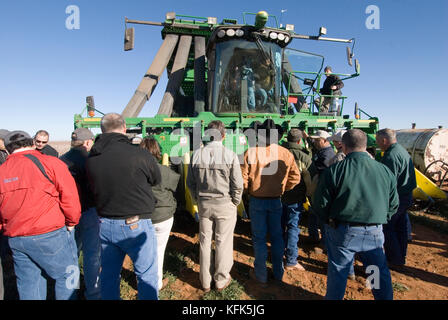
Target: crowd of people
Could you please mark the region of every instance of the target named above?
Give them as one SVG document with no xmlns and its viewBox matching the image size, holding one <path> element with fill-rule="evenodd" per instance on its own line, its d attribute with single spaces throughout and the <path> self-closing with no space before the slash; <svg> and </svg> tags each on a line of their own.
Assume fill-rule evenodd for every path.
<svg viewBox="0 0 448 320">
<path fill-rule="evenodd" d="M 207 143 L 193 153 L 187 175 L 186 184 L 198 206 L 200 255 L 199 279 L 204 292 L 225 290 L 232 280 L 234 230 L 237 220 L 237 208 L 244 197 L 248 197 L 249 212 L 254 256 L 254 266 L 249 275 L 262 287 L 268 287 L 270 281 L 281 282 L 285 270 L 306 271 L 299 261 L 299 223 L 306 204 L 309 212 L 309 239 L 323 247 L 328 259 L 326 299 L 344 299 L 347 280 L 354 277 L 354 259 L 358 256 L 365 268 L 374 266 L 378 272 L 378 283 L 371 286 L 375 299 L 394 299 L 389 268 L 399 268 L 405 264 L 410 222 L 406 211 L 411 205 L 412 191 L 416 186 L 414 167 L 408 153 L 397 143 L 394 130 L 382 129 L 376 135 L 377 146 L 385 153 L 380 163 L 367 150 L 367 135 L 360 129 L 338 131 L 333 135 L 319 129 L 310 135 L 294 127 L 288 132 L 286 141 L 280 144 L 283 134 L 272 119 L 256 127 L 257 143 L 246 151 L 241 164 L 237 155 L 223 145 L 227 130 L 221 121 L 211 121 L 206 132 Z M 80 272 L 78 260 L 83 252 L 84 297 L 90 300 L 120 300 L 120 275 L 125 255 L 131 258 L 137 279 L 139 300 L 156 300 L 163 285 L 163 261 L 177 206 L 175 195 L 181 176 L 168 166 L 161 165 L 162 153 L 156 138 L 146 136 L 137 147 L 126 135 L 126 122 L 120 114 L 108 113 L 101 120 L 101 134 L 96 137 L 88 128 L 77 128 L 71 135 L 71 150 L 60 156 L 49 144 L 49 133 L 41 129 L 32 138 L 27 132 L 0 130 L 0 227 L 3 244 L 12 254 L 19 298 L 25 300 L 43 300 L 47 298 L 47 278 L 55 280 L 55 299 L 78 299 Z M 272 275 L 267 270 L 269 234 Z M 0 278 L 0 294 L 3 299 L 3 278 Z"/>
</svg>

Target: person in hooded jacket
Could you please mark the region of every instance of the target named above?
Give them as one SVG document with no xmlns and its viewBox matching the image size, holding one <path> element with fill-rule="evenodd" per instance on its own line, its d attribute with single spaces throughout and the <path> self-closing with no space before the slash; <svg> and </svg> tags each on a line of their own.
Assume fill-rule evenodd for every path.
<svg viewBox="0 0 448 320">
<path fill-rule="evenodd" d="M 129 256 L 133 262 L 134 269 L 138 282 L 138 298 L 142 300 L 158 300 L 157 247 L 157 241 L 151 218 L 155 208 L 156 201 L 151 188 L 161 182 L 161 173 L 156 161 L 150 152 L 132 144 L 126 135 L 126 122 L 121 115 L 114 113 L 104 115 L 101 121 L 102 134 L 97 137 L 86 162 L 87 174 L 92 187 L 97 211 L 100 219 L 101 265 L 102 269 L 100 278 L 101 288 L 101 296 L 103 300 L 120 300 L 120 274 L 125 256 Z"/>
</svg>

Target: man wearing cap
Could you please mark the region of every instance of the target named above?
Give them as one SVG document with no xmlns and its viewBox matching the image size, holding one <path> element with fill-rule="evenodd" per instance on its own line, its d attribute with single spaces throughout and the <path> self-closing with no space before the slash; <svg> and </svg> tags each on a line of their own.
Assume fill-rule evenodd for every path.
<svg viewBox="0 0 448 320">
<path fill-rule="evenodd" d="M 281 145 L 289 150 L 293 155 L 302 178 L 299 184 L 297 185 L 291 190 L 285 192 L 282 197 L 283 210 L 282 223 L 283 229 L 285 232 L 284 237 L 286 250 L 285 251 L 285 259 L 286 257 L 285 269 L 288 270 L 294 269 L 303 270 L 305 269 L 297 262 L 298 254 L 298 243 L 300 231 L 299 226 L 300 216 L 303 209 L 303 204 L 306 199 L 306 190 L 310 185 L 311 181 L 309 175 L 308 169 L 311 164 L 311 156 L 307 150 L 301 146 L 302 136 L 301 130 L 294 128 L 288 132 L 287 141 Z M 307 180 L 309 184 L 305 184 Z"/>
<path fill-rule="evenodd" d="M 72 133 L 71 140 L 71 149 L 59 158 L 66 163 L 70 171 L 76 182 L 82 210 L 81 219 L 75 229 L 75 239 L 77 243 L 78 253 L 83 250 L 83 265 L 85 288 L 85 298 L 88 300 L 99 300 L 101 297 L 99 279 L 101 263 L 101 248 L 99 236 L 99 220 L 89 182 L 87 176 L 85 167 L 88 154 L 92 147 L 94 142 L 94 135 L 88 128 L 78 128 Z"/>
<path fill-rule="evenodd" d="M 8 154 L 5 148 L 4 143 L 5 136 L 9 133 L 9 131 L 4 129 L 0 129 L 0 165 L 4 163 L 5 162 L 8 155 Z"/>
<path fill-rule="evenodd" d="M 126 122 L 120 114 L 108 113 L 101 120 L 101 128 L 102 134 L 97 137 L 89 155 L 86 165 L 87 175 L 91 184 L 97 211 L 100 218 L 101 262 L 101 299 L 106 300 L 120 300 L 120 274 L 126 254 L 132 259 L 138 285 L 138 298 L 142 300 L 158 300 L 158 278 L 157 245 L 156 235 L 151 219 L 155 206 L 155 198 L 152 192 L 152 186 L 159 184 L 161 180 L 161 174 L 156 161 L 149 151 L 132 144 L 126 135 Z"/>
<path fill-rule="evenodd" d="M 325 238 L 328 255 L 327 286 L 325 299 L 336 300 L 342 300 L 346 290 L 347 277 L 354 261 L 354 254 L 359 253 L 368 274 L 375 273 L 367 279 L 375 299 L 384 299 L 389 300 L 393 298 L 391 278 L 383 248 L 384 238 L 382 230 L 382 225 L 387 223 L 398 207 L 398 194 L 396 188 L 396 181 L 391 171 L 381 164 L 374 160 L 366 153 L 367 137 L 363 131 L 358 129 L 347 130 L 342 139 L 343 149 L 347 156 L 345 160 L 333 165 L 322 173 L 313 201 L 314 210 L 327 225 Z"/>
<path fill-rule="evenodd" d="M 57 157 L 59 156 L 58 152 L 52 147 L 48 144 L 49 140 L 49 133 L 44 130 L 40 130 L 35 134 L 34 139 L 34 143 L 37 151 L 41 152 L 43 154 L 52 156 Z"/>
<path fill-rule="evenodd" d="M 334 150 L 329 141 L 330 135 L 329 133 L 323 130 L 318 130 L 310 136 L 309 136 L 316 151 L 313 155 L 312 162 L 309 170 L 312 180 L 312 185 L 311 190 L 307 191 L 308 196 L 312 196 L 317 185 L 321 174 L 330 166 L 330 161 L 334 158 L 335 154 Z M 318 229 L 321 229 L 322 237 L 324 237 L 323 225 L 313 211 L 311 206 L 311 213 L 309 217 L 309 235 L 312 243 L 319 243 L 319 234 Z M 304 131 L 304 137 L 308 137 L 307 133 Z"/>
<path fill-rule="evenodd" d="M 283 234 L 281 225 L 282 211 L 281 197 L 285 191 L 293 189 L 301 181 L 301 176 L 293 155 L 285 148 L 278 145 L 279 137 L 279 129 L 272 119 L 267 119 L 258 130 L 257 134 L 258 140 L 258 146 L 248 149 L 244 155 L 244 163 L 242 167 L 244 186 L 250 196 L 249 210 L 251 223 L 252 237 L 255 258 L 254 265 L 256 279 L 264 288 L 267 284 L 268 278 L 266 263 L 268 255 L 266 240 L 267 233 L 270 233 L 271 247 L 271 258 L 274 280 L 282 281 L 284 270 L 283 262 L 284 248 Z"/>
<path fill-rule="evenodd" d="M 416 182 L 415 170 L 412 159 L 407 151 L 397 142 L 395 130 L 390 129 L 382 129 L 377 132 L 376 139 L 377 144 L 384 153 L 381 162 L 389 168 L 395 176 L 397 183 L 397 189 L 399 196 L 399 206 L 396 213 L 384 228 L 385 242 L 384 247 L 387 259 L 391 267 L 399 269 L 405 265 L 408 242 L 408 234 L 410 234 L 410 224 L 407 210 L 412 204 L 412 192 L 417 187 Z"/>
<path fill-rule="evenodd" d="M 9 154 L 5 163 L 0 166 L 0 228 L 8 238 L 8 242 L 13 254 L 14 268 L 17 278 L 17 288 L 21 300 L 41 300 L 46 299 L 47 283 L 45 276 L 49 276 L 56 281 L 55 288 L 55 299 L 62 300 L 76 298 L 77 288 L 79 288 L 79 270 L 74 237 L 74 227 L 80 219 L 81 209 L 76 184 L 65 164 L 57 158 L 45 155 L 35 150 L 33 139 L 24 131 L 11 131 L 5 138 L 5 146 Z"/>
<path fill-rule="evenodd" d="M 346 156 L 342 149 L 342 138 L 343 136 L 346 132 L 346 130 L 340 130 L 329 138 L 329 141 L 332 141 L 338 152 L 336 154 L 329 162 L 330 166 L 333 164 L 338 162 L 344 160 Z"/>
</svg>

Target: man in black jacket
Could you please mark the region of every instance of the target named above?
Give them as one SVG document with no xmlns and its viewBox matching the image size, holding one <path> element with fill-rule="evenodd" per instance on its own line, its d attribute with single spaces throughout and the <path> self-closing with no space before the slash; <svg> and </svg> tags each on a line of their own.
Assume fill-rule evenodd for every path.
<svg viewBox="0 0 448 320">
<path fill-rule="evenodd" d="M 93 197 L 87 177 L 86 170 L 86 163 L 89 151 L 91 150 L 95 138 L 92 132 L 86 128 L 78 128 L 72 133 L 71 140 L 71 149 L 59 158 L 67 165 L 70 172 L 74 178 L 76 183 L 81 204 L 81 218 L 78 225 L 75 228 L 75 238 L 79 254 L 82 249 L 83 253 L 83 265 L 85 289 L 84 295 L 87 300 L 100 300 L 101 298 L 99 279 L 101 264 L 101 246 L 99 236 L 99 224 L 98 217 Z"/>
<path fill-rule="evenodd" d="M 110 113 L 104 116 L 101 121 L 102 134 L 98 136 L 87 160 L 87 174 L 91 183 L 98 213 L 100 217 L 101 261 L 101 295 L 103 300 L 120 300 L 120 274 L 124 258 L 126 254 L 131 258 L 138 281 L 138 298 L 144 300 L 158 300 L 157 247 L 155 232 L 150 218 L 155 206 L 155 199 L 151 187 L 161 182 L 161 174 L 156 161 L 149 151 L 139 148 L 131 143 L 126 134 L 126 124 L 124 119 L 120 114 Z"/>
<path fill-rule="evenodd" d="M 35 134 L 34 139 L 34 143 L 36 147 L 36 150 L 42 153 L 43 154 L 52 156 L 56 157 L 60 157 L 57 151 L 52 147 L 48 144 L 49 140 L 49 133 L 44 130 L 40 130 Z"/>
<path fill-rule="evenodd" d="M 321 97 L 314 100 L 315 105 L 319 108 L 319 112 L 337 111 L 338 105 L 339 96 L 342 95 L 341 89 L 344 87 L 344 84 L 336 74 L 332 74 L 332 68 L 328 65 L 324 70 L 326 77 L 327 77 L 322 88 L 321 88 L 319 93 L 324 96 L 322 102 Z M 325 95 L 331 96 L 333 97 L 325 97 Z M 333 109 L 329 110 L 331 105 Z"/>
</svg>

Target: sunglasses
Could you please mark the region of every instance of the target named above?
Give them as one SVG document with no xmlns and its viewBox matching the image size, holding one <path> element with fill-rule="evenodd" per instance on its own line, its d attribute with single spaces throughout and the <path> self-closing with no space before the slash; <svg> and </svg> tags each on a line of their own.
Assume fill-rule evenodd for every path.
<svg viewBox="0 0 448 320">
<path fill-rule="evenodd" d="M 46 144 L 49 142 L 47 141 L 35 140 L 35 143 L 42 144 Z"/>
</svg>

